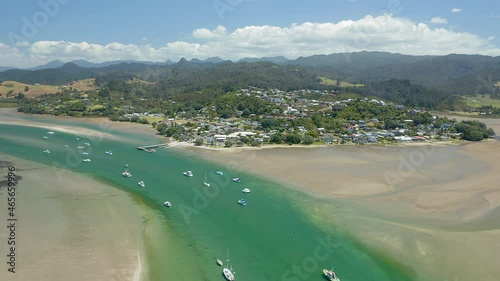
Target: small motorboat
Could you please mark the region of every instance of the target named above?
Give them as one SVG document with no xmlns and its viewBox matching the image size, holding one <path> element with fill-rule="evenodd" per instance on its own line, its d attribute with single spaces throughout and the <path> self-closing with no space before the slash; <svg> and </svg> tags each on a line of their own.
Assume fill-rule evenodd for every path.
<svg viewBox="0 0 500 281">
<path fill-rule="evenodd" d="M 82 155 L 89 155 L 89 153 L 87 152 L 82 152 Z"/>
<path fill-rule="evenodd" d="M 66 145 L 65 144 L 65 148 L 68 148 L 70 146 Z"/>
<path fill-rule="evenodd" d="M 216 258 L 216 263 L 220 266 L 224 265 L 223 264 L 223 263 L 220 259 Z"/>
<path fill-rule="evenodd" d="M 113 154 L 111 150 L 107 151 L 106 152 L 107 155 L 112 155 Z"/>
<path fill-rule="evenodd" d="M 122 174 L 123 176 L 128 178 L 132 177 L 132 174 L 127 171 L 124 171 Z"/>
<path fill-rule="evenodd" d="M 75 139 L 79 141 L 80 140 L 78 137 Z"/>
<path fill-rule="evenodd" d="M 334 281 L 340 281 L 340 279 L 338 278 L 332 268 L 332 270 L 323 269 L 323 273 L 325 277 L 329 280 Z"/>
<path fill-rule="evenodd" d="M 79 146 L 76 148 L 80 149 L 84 149 L 86 147 L 82 146 Z"/>
<path fill-rule="evenodd" d="M 222 171 L 218 171 L 215 173 L 222 176 L 223 174 L 223 172 Z"/>
<path fill-rule="evenodd" d="M 50 154 L 50 150 L 47 149 L 42 152 L 49 154 Z"/>
<path fill-rule="evenodd" d="M 48 139 L 48 137 L 46 136 L 44 136 L 43 139 Z"/>
<path fill-rule="evenodd" d="M 250 193 L 251 192 L 249 188 L 245 188 L 241 191 L 244 193 Z"/>
<path fill-rule="evenodd" d="M 164 203 L 164 207 L 165 206 L 169 208 L 171 208 L 172 205 L 171 204 L 169 201 L 165 201 Z"/>
<path fill-rule="evenodd" d="M 233 178 L 233 181 L 239 183 L 241 182 L 241 179 L 239 178 Z"/>
<path fill-rule="evenodd" d="M 130 166 L 127 164 L 125 164 L 125 167 L 128 168 Z"/>
<path fill-rule="evenodd" d="M 139 183 L 138 181 L 138 185 L 141 187 L 145 187 L 145 185 L 144 181 L 140 181 Z"/>
<path fill-rule="evenodd" d="M 50 132 L 47 132 L 47 134 L 54 135 L 56 133 L 52 131 L 48 131 Z"/>
<path fill-rule="evenodd" d="M 188 177 L 192 177 L 193 175 L 192 171 L 187 171 L 182 173 L 184 174 L 184 175 Z"/>
<path fill-rule="evenodd" d="M 83 162 L 91 162 L 91 159 L 83 159 Z"/>
<path fill-rule="evenodd" d="M 85 142 L 84 145 L 86 146 L 90 146 L 90 143 L 89 142 Z"/>
<path fill-rule="evenodd" d="M 242 199 L 238 200 L 238 203 L 241 205 L 246 206 L 247 204 L 247 203 L 245 199 Z"/>
</svg>

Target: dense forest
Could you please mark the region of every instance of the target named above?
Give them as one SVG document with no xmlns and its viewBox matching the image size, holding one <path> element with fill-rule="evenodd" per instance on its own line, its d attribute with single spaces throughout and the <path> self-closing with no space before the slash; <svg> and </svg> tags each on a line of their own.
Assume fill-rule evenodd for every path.
<svg viewBox="0 0 500 281">
<path fill-rule="evenodd" d="M 218 58 L 208 59 L 204 61 L 193 59 L 189 61 L 182 59 L 176 63 L 167 62 L 158 64 L 139 62 L 123 62 L 95 64 L 79 61 L 68 63 L 56 68 L 29 70 L 11 69 L 0 73 L 0 81 L 12 80 L 31 84 L 35 83 L 57 85 L 80 79 L 96 77 L 113 73 L 124 73 L 134 75 L 142 80 L 161 83 L 159 90 L 168 87 L 176 91 L 195 91 L 214 87 L 230 89 L 249 85 L 263 88 L 270 87 L 288 89 L 300 87 L 305 88 L 322 88 L 316 77 L 322 76 L 337 80 L 370 85 L 392 80 L 408 80 L 412 84 L 422 86 L 430 90 L 443 93 L 449 96 L 487 94 L 493 97 L 500 97 L 500 91 L 497 83 L 500 79 L 500 57 L 494 57 L 475 55 L 414 56 L 380 52 L 358 52 L 326 55 L 318 55 L 290 60 L 281 57 L 243 60 L 239 62 L 224 61 Z"/>
</svg>

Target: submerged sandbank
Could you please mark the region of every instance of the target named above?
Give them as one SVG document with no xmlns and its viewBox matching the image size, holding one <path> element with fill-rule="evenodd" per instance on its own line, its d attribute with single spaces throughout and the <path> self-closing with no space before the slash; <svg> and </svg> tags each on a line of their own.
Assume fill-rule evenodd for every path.
<svg viewBox="0 0 500 281">
<path fill-rule="evenodd" d="M 83 175 L 20 159 L 2 155 L 1 159 L 12 163 L 22 180 L 18 183 L 16 199 L 16 214 L 18 219 L 16 233 L 17 246 L 16 250 L 17 262 L 15 274 L 8 272 L 4 261 L 0 266 L 0 280 L 24 281 L 33 280 L 49 280 L 53 281 L 64 280 L 131 280 L 135 281 L 144 280 L 146 265 L 142 232 L 141 218 L 145 209 L 136 205 L 127 193 L 94 180 Z M 6 187 L 1 187 L 0 192 L 0 200 L 5 203 L 7 199 Z M 0 173 L 2 178 L 6 176 L 7 167 L 2 167 Z M 2 209 L 0 220 L 6 222 L 6 212 Z M 5 239 L 5 232 L 1 231 L 1 240 Z M 4 247 L 0 251 L 5 258 Z"/>
</svg>

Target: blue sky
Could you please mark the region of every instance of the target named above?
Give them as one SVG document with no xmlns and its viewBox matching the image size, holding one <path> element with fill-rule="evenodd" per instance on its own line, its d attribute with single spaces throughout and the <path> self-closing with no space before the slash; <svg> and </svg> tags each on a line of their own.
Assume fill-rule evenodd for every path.
<svg viewBox="0 0 500 281">
<path fill-rule="evenodd" d="M 26 67 L 58 59 L 65 61 L 76 59 L 85 59 L 96 62 L 117 59 L 156 60 L 218 56 L 229 59 L 236 59 L 248 56 L 260 56 L 281 55 L 291 58 L 319 53 L 346 52 L 364 50 L 386 51 L 415 54 L 477 53 L 498 56 L 500 43 L 500 3 L 482 0 L 474 1 L 386 0 L 382 1 L 368 0 L 195 0 L 170 1 L 148 0 L 139 1 L 125 0 L 23 0 L 4 0 L 0 14 L 0 66 Z M 50 8 L 46 11 L 41 3 L 47 4 Z"/>
</svg>

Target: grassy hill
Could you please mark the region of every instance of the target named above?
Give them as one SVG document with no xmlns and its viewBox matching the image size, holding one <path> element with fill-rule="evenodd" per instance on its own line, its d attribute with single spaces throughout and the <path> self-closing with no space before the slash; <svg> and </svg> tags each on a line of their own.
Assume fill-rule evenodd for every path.
<svg viewBox="0 0 500 281">
<path fill-rule="evenodd" d="M 500 100 L 498 99 L 492 99 L 488 96 L 487 95 L 483 96 L 481 95 L 477 95 L 479 96 L 469 97 L 465 97 L 466 102 L 468 106 L 476 108 L 483 106 L 492 106 L 498 108 L 500 108 Z"/>
<path fill-rule="evenodd" d="M 337 85 L 337 81 L 329 78 L 323 77 L 318 77 L 322 80 L 321 81 L 320 83 L 323 85 L 335 86 Z M 361 84 L 354 84 L 344 81 L 340 81 L 340 83 L 339 87 L 362 87 L 365 85 Z"/>
<path fill-rule="evenodd" d="M 91 78 L 87 79 L 79 80 L 69 83 L 65 85 L 68 90 L 71 90 L 77 92 L 84 92 L 96 90 L 98 88 L 96 84 L 95 83 L 95 78 Z"/>
<path fill-rule="evenodd" d="M 34 97 L 39 96 L 45 94 L 53 94 L 57 93 L 62 92 L 62 88 L 58 86 L 34 84 L 34 85 L 22 83 L 15 81 L 5 81 L 0 83 L 0 91 L 1 97 L 7 98 L 10 97 L 17 97 L 18 93 L 22 93 L 28 97 Z M 28 87 L 29 91 L 25 91 L 26 87 Z"/>
</svg>

